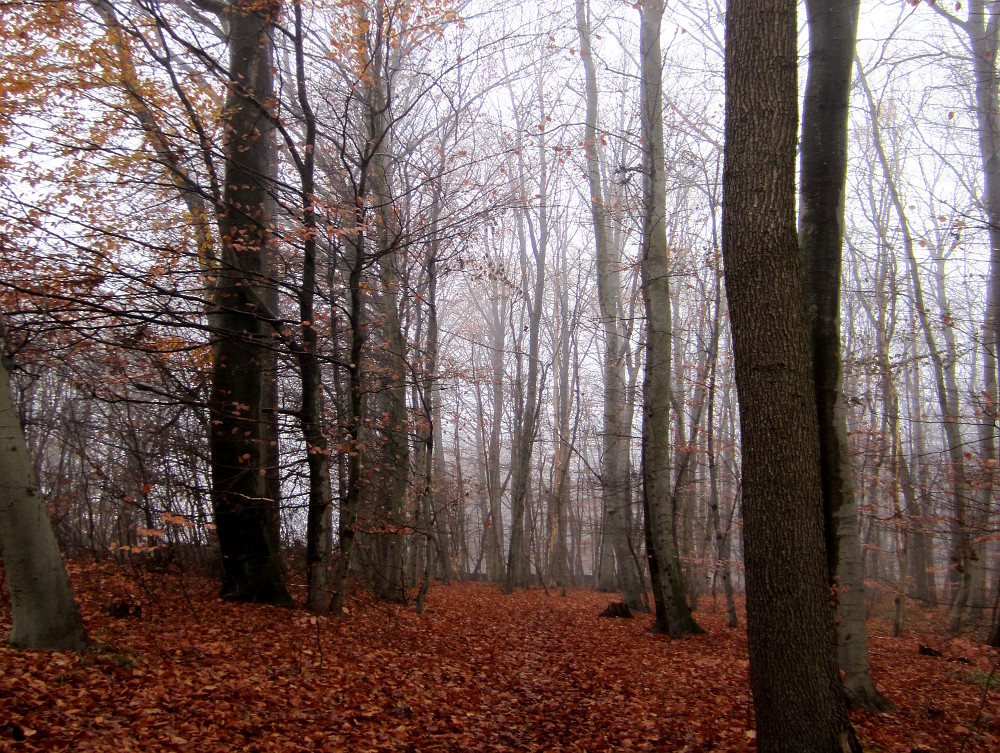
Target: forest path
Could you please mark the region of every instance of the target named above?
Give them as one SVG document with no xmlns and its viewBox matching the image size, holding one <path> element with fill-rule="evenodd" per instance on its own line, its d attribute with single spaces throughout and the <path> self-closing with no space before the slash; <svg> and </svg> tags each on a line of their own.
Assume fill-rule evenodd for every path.
<svg viewBox="0 0 1000 753">
<path fill-rule="evenodd" d="M 755 749 L 748 685 L 745 631 L 726 629 L 724 608 L 713 614 L 708 597 L 696 616 L 710 633 L 675 642 L 648 632 L 651 616 L 625 620 L 598 617 L 613 596 L 575 589 L 566 596 L 535 590 L 506 596 L 486 583 L 432 587 L 426 613 L 357 598 L 343 621 L 292 610 L 221 602 L 213 582 L 133 573 L 115 567 L 71 565 L 71 572 L 90 636 L 103 647 L 86 654 L 44 654 L 0 648 L 0 750 L 297 751 L 734 751 Z M 947 641 L 929 634 L 894 640 L 873 629 L 873 666 L 876 680 L 901 711 L 879 716 L 853 715 L 861 739 L 870 751 L 957 751 L 970 732 L 966 752 L 1000 750 L 1000 690 L 989 693 L 976 725 L 990 654 L 967 640 Z M 142 617 L 110 617 L 106 608 L 112 597 L 141 606 Z M 931 641 L 945 653 L 942 657 L 919 656 L 916 644 Z M 9 606 L 0 607 L 0 630 L 9 628 Z"/>
</svg>

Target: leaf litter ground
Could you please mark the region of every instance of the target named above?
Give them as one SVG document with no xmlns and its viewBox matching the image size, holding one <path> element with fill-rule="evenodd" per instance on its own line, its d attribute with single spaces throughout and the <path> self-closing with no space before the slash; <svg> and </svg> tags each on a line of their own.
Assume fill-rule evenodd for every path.
<svg viewBox="0 0 1000 753">
<path fill-rule="evenodd" d="M 218 600 L 215 584 L 189 576 L 156 576 L 103 566 L 70 565 L 85 621 L 96 648 L 82 654 L 49 654 L 0 648 L 0 751 L 607 751 L 611 750 L 740 751 L 755 750 L 745 631 L 726 629 L 723 609 L 714 614 L 707 598 L 696 616 L 710 632 L 678 642 L 649 633 L 650 617 L 625 620 L 598 617 L 611 597 L 588 590 L 572 590 L 567 596 L 535 590 L 507 596 L 485 583 L 432 587 L 425 614 L 359 597 L 344 619 Z M 872 653 L 875 681 L 901 709 L 876 716 L 851 712 L 866 751 L 1000 751 L 1000 672 L 991 678 L 997 656 L 969 639 L 948 640 L 917 628 L 905 638 L 893 639 L 873 624 Z M 9 606 L 0 607 L 0 630 L 9 631 Z M 921 655 L 920 645 L 934 648 L 941 656 Z"/>
</svg>

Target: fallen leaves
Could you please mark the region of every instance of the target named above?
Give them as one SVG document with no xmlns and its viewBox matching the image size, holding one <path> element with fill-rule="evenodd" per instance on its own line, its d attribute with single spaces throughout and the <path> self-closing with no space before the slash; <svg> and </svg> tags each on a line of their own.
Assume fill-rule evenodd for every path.
<svg viewBox="0 0 1000 753">
<path fill-rule="evenodd" d="M 99 647 L 83 654 L 48 654 L 0 648 L 0 749 L 35 751 L 306 751 L 329 750 L 374 751 L 748 751 L 757 748 L 748 686 L 745 633 L 724 628 L 725 615 L 700 610 L 697 617 L 710 633 L 676 642 L 647 632 L 652 619 L 609 620 L 598 617 L 609 596 L 581 590 L 564 597 L 534 591 L 506 596 L 487 584 L 461 584 L 431 589 L 426 614 L 361 598 L 345 620 L 267 607 L 222 602 L 213 583 L 164 577 L 134 581 L 112 567 L 73 567 L 73 577 L 89 632 Z M 943 657 L 919 656 L 917 646 L 935 637 L 892 639 L 874 630 L 872 660 L 877 683 L 902 710 L 878 716 L 852 714 L 865 749 L 881 751 L 958 750 L 967 737 L 966 752 L 995 750 L 1000 736 L 1000 690 L 988 694 L 969 677 L 986 677 L 994 656 L 971 641 L 937 642 Z M 142 619 L 115 618 L 101 609 L 110 596 L 142 603 Z M 9 608 L 0 614 L 0 629 L 9 629 Z"/>
</svg>

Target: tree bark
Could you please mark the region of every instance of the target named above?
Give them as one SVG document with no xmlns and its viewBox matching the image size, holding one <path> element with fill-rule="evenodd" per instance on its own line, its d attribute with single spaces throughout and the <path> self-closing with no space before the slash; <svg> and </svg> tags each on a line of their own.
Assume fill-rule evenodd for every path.
<svg viewBox="0 0 1000 753">
<path fill-rule="evenodd" d="M 813 368 L 818 414 L 827 560 L 831 584 L 837 589 L 837 626 L 838 656 L 850 705 L 875 711 L 894 708 L 875 688 L 869 667 L 864 580 L 858 510 L 853 487 L 844 404 L 840 332 L 841 275 L 848 140 L 848 111 L 860 0 L 846 0 L 832 4 L 819 0 L 806 0 L 810 38 L 810 52 L 802 124 L 799 242 L 807 294 L 807 307 L 812 323 Z"/>
<path fill-rule="evenodd" d="M 510 541 L 504 590 L 507 594 L 519 587 L 527 587 L 528 568 L 525 530 L 525 515 L 530 489 L 531 463 L 538 425 L 539 391 L 539 341 L 545 281 L 545 262 L 549 238 L 548 189 L 548 175 L 545 136 L 539 136 L 539 155 L 540 165 L 537 230 L 527 212 L 528 203 L 526 186 L 527 177 L 522 150 L 519 123 L 517 156 L 519 182 L 517 188 L 523 210 L 518 213 L 518 239 L 521 262 L 521 294 L 524 305 L 529 309 L 527 326 L 528 338 L 526 382 L 522 399 L 516 408 L 514 446 L 512 450 L 511 515 Z M 533 285 L 529 284 L 527 249 L 529 239 L 534 263 Z M 539 113 L 542 118 L 545 114 L 544 92 L 540 79 L 538 85 Z"/>
<path fill-rule="evenodd" d="M 677 638 L 701 630 L 691 615 L 685 597 L 674 537 L 673 502 L 670 497 L 671 479 L 669 449 L 671 374 L 671 317 L 666 226 L 666 190 L 662 103 L 662 61 L 659 35 L 664 6 L 660 0 L 652 0 L 641 8 L 640 44 L 643 193 L 643 217 L 641 269 L 643 296 L 646 308 L 646 345 L 643 408 L 642 458 L 643 470 L 643 502 L 646 524 L 646 541 L 656 614 L 655 630 Z"/>
<path fill-rule="evenodd" d="M 8 643 L 21 648 L 57 651 L 82 650 L 88 642 L 44 501 L 40 494 L 17 411 L 12 404 L 7 363 L 0 363 L 0 548 L 11 598 L 13 621 Z"/>
<path fill-rule="evenodd" d="M 269 225 L 267 176 L 274 158 L 273 129 L 265 109 L 273 98 L 273 71 L 271 33 L 279 6 L 234 2 L 231 13 L 230 88 L 226 106 L 224 206 L 220 222 L 223 244 L 216 286 L 217 322 L 220 330 L 213 347 L 212 385 L 209 405 L 213 503 L 223 568 L 223 594 L 226 598 L 288 606 L 292 602 L 286 586 L 273 502 L 266 496 L 267 432 L 265 428 L 263 372 L 268 355 L 264 327 L 257 313 L 262 299 L 261 290 L 267 268 Z"/>
<path fill-rule="evenodd" d="M 586 114 L 584 140 L 597 261 L 597 284 L 600 313 L 604 335 L 603 370 L 603 416 L 601 486 L 605 515 L 604 519 L 605 541 L 613 548 L 624 601 L 634 611 L 644 609 L 633 559 L 629 551 L 624 522 L 625 508 L 629 502 L 628 487 L 628 455 L 631 427 L 624 425 L 626 386 L 623 340 L 619 318 L 621 287 L 620 261 L 609 242 L 599 157 L 597 76 L 591 48 L 590 30 L 585 0 L 576 0 L 576 20 L 586 84 Z"/>
<path fill-rule="evenodd" d="M 749 655 L 759 751 L 837 752 L 861 750 L 848 719 L 838 666 L 825 554 L 819 436 L 809 327 L 795 224 L 795 162 L 797 135 L 797 9 L 793 0 L 731 0 L 726 15 L 726 112 L 722 234 L 727 294 L 731 315 L 736 382 L 739 395 L 743 460 L 743 509 Z"/>
</svg>

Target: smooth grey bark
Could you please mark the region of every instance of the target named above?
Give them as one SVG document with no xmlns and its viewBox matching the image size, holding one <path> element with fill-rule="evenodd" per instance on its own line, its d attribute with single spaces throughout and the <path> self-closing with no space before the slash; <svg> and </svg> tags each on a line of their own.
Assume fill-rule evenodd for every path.
<svg viewBox="0 0 1000 753">
<path fill-rule="evenodd" d="M 519 587 L 526 587 L 528 582 L 527 543 L 525 533 L 525 514 L 529 496 L 532 459 L 538 424 L 539 402 L 539 340 L 546 274 L 545 265 L 549 236 L 548 182 L 549 178 L 544 132 L 539 138 L 539 179 L 537 228 L 527 213 L 528 202 L 526 186 L 527 177 L 520 134 L 518 126 L 517 172 L 518 180 L 515 190 L 524 209 L 517 213 L 517 233 L 521 270 L 521 298 L 528 311 L 527 371 L 523 383 L 519 377 L 514 391 L 523 395 L 515 407 L 514 445 L 512 449 L 511 514 L 510 538 L 504 587 L 507 594 Z M 527 251 L 529 240 L 534 262 L 533 285 L 529 283 L 529 264 Z M 539 112 L 544 117 L 545 111 L 542 83 L 538 81 Z"/>
<path fill-rule="evenodd" d="M 878 711 L 894 708 L 874 687 L 869 664 L 866 607 L 858 508 L 854 493 L 843 388 L 840 315 L 841 275 L 848 148 L 848 119 L 850 91 L 860 0 L 843 0 L 832 4 L 823 0 L 806 0 L 810 43 L 809 61 L 802 120 L 799 217 L 799 244 L 807 295 L 807 308 L 812 324 L 813 369 L 818 415 L 827 561 L 831 583 L 837 590 L 837 626 L 838 656 L 850 705 Z"/>
<path fill-rule="evenodd" d="M 739 404 L 743 458 L 743 510 L 750 679 L 756 717 L 758 750 L 765 752 L 841 753 L 861 750 L 849 721 L 839 672 L 825 552 L 820 450 L 809 319 L 796 234 L 795 203 L 798 92 L 797 79 L 797 21 L 795 0 L 730 0 L 726 16 L 726 108 L 722 238 Z"/>
<path fill-rule="evenodd" d="M 584 142 L 596 252 L 598 301 L 604 338 L 603 369 L 603 418 L 601 484 L 604 514 L 605 548 L 609 542 L 613 549 L 624 601 L 634 611 L 644 609 L 634 561 L 629 550 L 625 522 L 625 509 L 629 502 L 629 442 L 632 426 L 626 424 L 626 376 L 622 327 L 619 321 L 621 289 L 620 259 L 609 242 L 599 157 L 599 138 L 597 126 L 599 109 L 596 68 L 593 58 L 586 0 L 576 0 L 576 21 L 586 85 L 586 111 Z M 608 562 L 602 561 L 603 576 Z"/>
<path fill-rule="evenodd" d="M 653 0 L 641 7 L 640 33 L 643 213 L 641 270 L 643 298 L 646 308 L 646 347 L 644 381 L 642 451 L 643 475 L 643 503 L 646 520 L 646 541 L 656 614 L 654 630 L 678 637 L 701 630 L 691 615 L 684 593 L 677 551 L 673 538 L 674 526 L 669 439 L 671 380 L 671 312 L 666 225 L 666 190 L 663 124 L 662 56 L 659 36 L 664 4 L 658 0 Z"/>
<path fill-rule="evenodd" d="M 8 368 L 5 355 L 0 365 L 0 546 L 11 602 L 13 621 L 8 643 L 21 648 L 57 651 L 82 650 L 88 641 L 74 598 L 72 589 L 48 515 L 46 504 L 40 493 L 18 414 L 12 403 Z"/>
<path fill-rule="evenodd" d="M 395 217 L 389 179 L 391 128 L 389 112 L 392 105 L 392 69 L 389 28 L 394 23 L 383 2 L 375 2 L 372 16 L 365 5 L 355 9 L 363 67 L 359 91 L 365 138 L 362 161 L 366 191 L 357 193 L 360 200 L 371 202 L 370 215 L 365 217 L 369 239 L 374 242 L 379 286 L 377 301 L 380 315 L 379 337 L 386 357 L 379 374 L 387 404 L 379 427 L 387 457 L 388 493 L 376 503 L 375 520 L 380 530 L 375 536 L 375 592 L 384 600 L 406 602 L 402 530 L 405 526 L 404 509 L 410 470 L 407 400 L 407 344 L 402 329 L 399 305 L 400 289 L 400 255 L 396 236 L 398 223 Z"/>
<path fill-rule="evenodd" d="M 564 245 L 559 256 L 560 267 L 554 281 L 556 285 L 554 293 L 556 315 L 553 369 L 553 413 L 555 421 L 551 490 L 548 494 L 546 515 L 547 531 L 545 580 L 551 586 L 558 586 L 565 592 L 568 582 L 568 555 L 566 547 L 566 512 L 569 502 L 570 463 L 576 435 L 576 421 L 570 427 L 574 393 L 578 394 L 578 362 L 572 355 L 576 342 L 578 317 L 576 311 L 570 309 L 569 294 L 569 281 L 566 254 Z"/>
<path fill-rule="evenodd" d="M 223 242 L 214 300 L 218 333 L 213 344 L 212 386 L 209 402 L 213 505 L 223 569 L 223 596 L 237 600 L 290 606 L 291 598 L 286 587 L 274 506 L 277 501 L 267 498 L 267 420 L 264 414 L 264 369 L 270 355 L 259 310 L 265 308 L 263 289 L 267 274 L 270 225 L 267 177 L 274 160 L 273 126 L 265 107 L 273 98 L 273 62 L 271 35 L 279 7 L 274 1 L 245 8 L 239 2 L 230 5 L 230 87 L 225 110 L 225 175 L 219 224 Z"/>
</svg>

